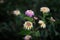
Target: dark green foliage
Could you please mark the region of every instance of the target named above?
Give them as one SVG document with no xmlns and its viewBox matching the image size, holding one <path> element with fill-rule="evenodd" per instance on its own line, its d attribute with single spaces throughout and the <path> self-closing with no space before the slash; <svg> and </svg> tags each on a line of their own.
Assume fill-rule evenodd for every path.
<svg viewBox="0 0 60 40">
<path fill-rule="evenodd" d="M 35 37 L 33 37 L 33 40 L 36 40 L 37 39 L 37 40 L 40 40 L 41 39 L 41 40 L 60 40 L 60 0 L 4 0 L 4 3 L 0 3 L 0 34 L 1 36 L 0 36 L 0 39 L 3 39 L 3 38 L 7 40 L 8 39 L 8 40 L 22 40 L 25 35 L 22 36 L 22 35 L 17 34 L 20 32 L 21 28 L 22 28 L 23 24 L 26 20 L 23 19 L 23 16 L 26 10 L 28 9 L 32 9 L 35 12 L 36 15 L 35 16 L 39 17 L 39 14 L 41 16 L 42 15 L 40 11 L 40 7 L 42 7 L 45 6 L 50 8 L 52 10 L 50 12 L 51 14 L 55 19 L 57 21 L 55 22 L 55 27 L 54 26 L 53 27 L 51 25 L 53 25 L 53 24 L 49 25 L 49 22 L 48 25 L 46 29 L 38 29 L 41 30 L 41 34 L 39 34 L 39 31 L 38 32 L 35 32 L 35 34 L 34 35 L 37 36 L 38 35 L 38 36 L 42 36 L 35 39 Z M 20 17 L 18 16 L 18 18 L 15 15 L 12 14 L 12 11 L 14 11 L 15 9 L 19 9 L 21 12 L 23 14 L 22 17 Z M 30 18 L 28 18 L 27 17 L 25 19 L 30 20 L 30 21 L 33 21 L 33 19 L 32 20 L 30 20 Z M 46 18 L 47 22 L 49 21 Z M 47 17 L 50 17 L 50 16 L 47 16 Z M 43 33 L 45 33 L 44 36 Z M 48 31 L 47 29 L 49 29 Z M 19 19 L 19 18 L 21 18 Z M 48 26 L 50 26 L 48 27 Z M 37 20 L 38 21 L 38 20 Z M 36 25 L 37 26 L 37 25 Z M 35 34 L 36 34 L 36 35 Z M 39 34 L 39 35 L 38 34 Z"/>
</svg>

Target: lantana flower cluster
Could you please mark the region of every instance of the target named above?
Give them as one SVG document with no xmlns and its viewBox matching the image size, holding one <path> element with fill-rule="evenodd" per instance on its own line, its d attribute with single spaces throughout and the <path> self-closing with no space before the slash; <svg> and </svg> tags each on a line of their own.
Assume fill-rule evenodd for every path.
<svg viewBox="0 0 60 40">
<path fill-rule="evenodd" d="M 42 19 L 40 19 L 37 16 L 36 17 L 34 11 L 33 10 L 26 10 L 24 15 L 33 19 L 33 22 L 28 20 L 28 21 L 25 21 L 23 25 L 23 28 L 24 30 L 33 30 L 34 29 L 34 24 L 36 19 L 37 20 L 37 22 L 40 25 L 38 26 L 36 23 L 35 25 L 37 25 L 37 28 L 43 28 L 43 29 L 46 28 L 47 25 L 46 25 L 46 20 L 43 20 L 45 16 L 46 17 L 46 15 L 44 15 L 44 17 L 42 16 Z M 40 12 L 42 12 L 42 14 L 45 14 L 50 12 L 50 9 L 48 7 L 42 7 L 40 8 Z M 17 16 L 19 15 L 21 16 L 21 13 L 20 10 L 15 10 L 15 11 L 13 11 L 13 14 Z M 55 19 L 53 17 L 50 17 L 50 19 L 49 19 L 50 21 L 55 22 Z M 25 38 L 24 39 L 26 39 L 27 38 L 28 39 L 28 36 L 25 36 Z M 31 20 L 31 19 L 30 19 Z M 39 19 L 39 20 L 38 20 Z M 34 23 L 33 22 L 34 22 Z M 30 38 L 30 37 L 29 37 Z"/>
</svg>

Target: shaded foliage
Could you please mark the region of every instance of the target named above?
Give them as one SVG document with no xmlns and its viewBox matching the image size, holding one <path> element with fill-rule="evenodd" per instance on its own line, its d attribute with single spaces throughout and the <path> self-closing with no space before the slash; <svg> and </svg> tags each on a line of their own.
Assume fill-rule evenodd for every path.
<svg viewBox="0 0 60 40">
<path fill-rule="evenodd" d="M 43 7 L 43 6 L 49 7 L 51 9 L 51 14 L 52 14 L 52 16 L 55 18 L 56 21 L 56 25 L 55 25 L 56 26 L 56 30 L 58 32 L 59 35 L 55 36 L 54 33 L 52 32 L 52 35 L 50 35 L 46 38 L 47 40 L 60 40 L 59 36 L 60 37 L 60 29 L 59 28 L 60 28 L 60 0 L 57 1 L 57 0 L 4 0 L 4 3 L 0 3 L 0 34 L 1 35 L 0 38 L 8 39 L 8 40 L 14 40 L 15 39 L 15 40 L 19 40 L 21 38 L 22 39 L 23 36 L 21 36 L 16 33 L 19 32 L 20 29 L 22 28 L 19 29 L 19 27 L 16 26 L 22 26 L 23 23 L 24 23 L 25 20 L 22 19 L 22 20 L 21 19 L 17 19 L 20 20 L 21 24 L 19 25 L 16 24 L 16 22 L 17 20 L 16 20 L 16 16 L 12 14 L 12 12 L 13 10 L 18 9 L 21 11 L 21 13 L 23 13 L 24 14 L 25 10 L 27 10 L 27 9 L 32 9 L 35 12 L 36 15 L 34 16 L 43 15 L 40 13 L 40 7 Z M 43 39 L 43 36 L 41 40 L 44 40 L 45 38 Z M 23 21 L 22 21 L 23 20 Z M 19 21 L 18 22 L 19 22 Z M 35 40 L 35 39 L 34 39 Z M 39 39 L 38 40 L 39 40 Z"/>
</svg>

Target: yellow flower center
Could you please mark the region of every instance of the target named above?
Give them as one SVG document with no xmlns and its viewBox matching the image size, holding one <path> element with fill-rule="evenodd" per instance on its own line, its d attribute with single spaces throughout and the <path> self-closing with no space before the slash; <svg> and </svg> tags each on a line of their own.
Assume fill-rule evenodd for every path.
<svg viewBox="0 0 60 40">
<path fill-rule="evenodd" d="M 26 24 L 28 27 L 32 25 L 29 23 Z"/>
</svg>

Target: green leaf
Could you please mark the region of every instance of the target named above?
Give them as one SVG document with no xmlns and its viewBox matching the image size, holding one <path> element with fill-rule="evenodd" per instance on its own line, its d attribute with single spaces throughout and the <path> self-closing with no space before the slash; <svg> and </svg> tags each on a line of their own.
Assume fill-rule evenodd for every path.
<svg viewBox="0 0 60 40">
<path fill-rule="evenodd" d="M 22 30 L 17 34 L 24 35 L 28 35 L 32 32 L 29 30 Z"/>
<path fill-rule="evenodd" d="M 27 17 L 24 18 L 24 19 L 29 21 L 33 21 L 33 18 Z"/>
<path fill-rule="evenodd" d="M 48 35 L 48 31 L 46 30 L 41 30 L 40 32 L 40 36 L 45 37 L 49 36 Z"/>
<path fill-rule="evenodd" d="M 37 31 L 33 33 L 33 36 L 38 37 L 40 37 L 40 33 L 41 32 Z"/>
</svg>

